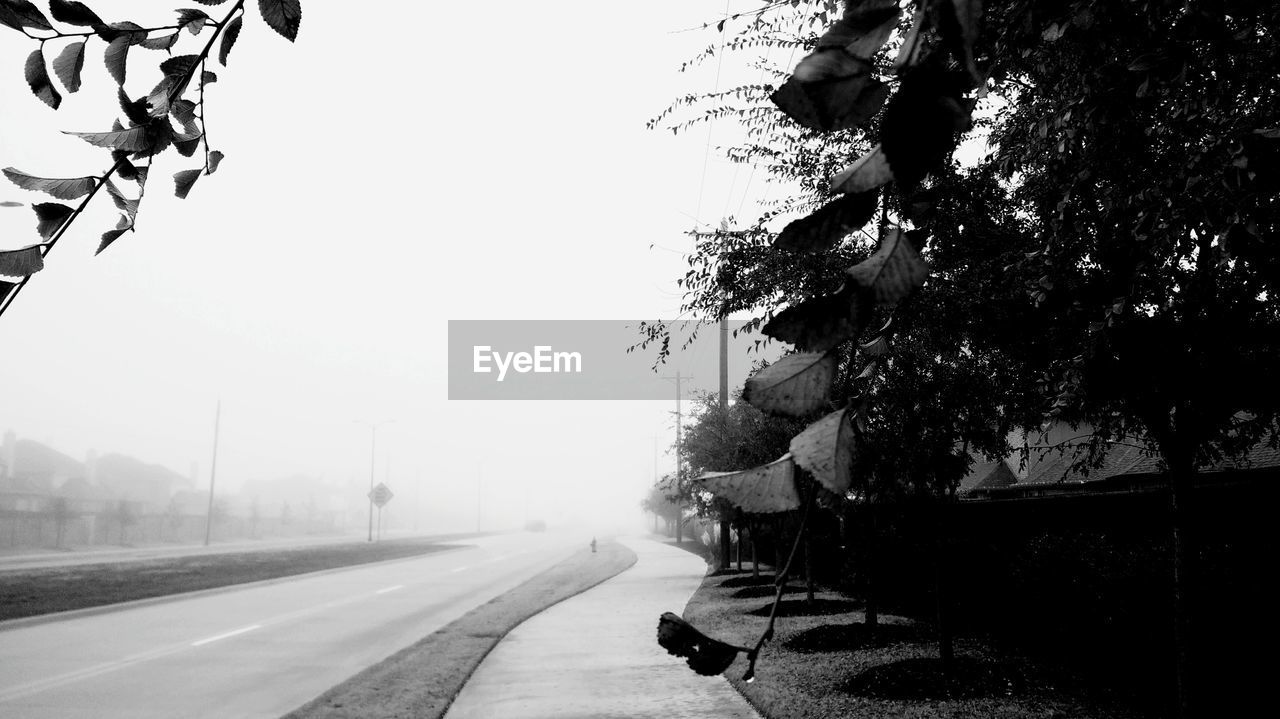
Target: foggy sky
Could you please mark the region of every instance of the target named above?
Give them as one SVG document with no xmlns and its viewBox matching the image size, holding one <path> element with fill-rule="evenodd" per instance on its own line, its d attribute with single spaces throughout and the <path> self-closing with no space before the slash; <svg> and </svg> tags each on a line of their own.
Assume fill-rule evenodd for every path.
<svg viewBox="0 0 1280 719">
<path fill-rule="evenodd" d="M 673 0 L 636 6 L 589 2 L 507 2 L 478 6 L 465 3 L 384 3 L 353 13 L 349 4 L 306 2 L 298 43 L 292 46 L 263 25 L 252 7 L 230 63 L 207 93 L 209 138 L 227 157 L 216 175 L 200 178 L 186 201 L 172 197 L 171 173 L 200 164 L 171 152 L 158 162 L 134 232 L 94 258 L 99 233 L 113 226 L 116 214 L 106 198 L 95 199 L 0 322 L 0 431 L 10 429 L 83 460 L 86 450 L 128 453 L 186 474 L 193 461 L 207 484 L 215 404 L 223 401 L 219 487 L 301 473 L 340 483 L 369 477 L 369 430 L 355 421 L 397 420 L 379 431 L 379 478 L 404 494 L 414 482 L 427 501 L 473 513 L 479 476 L 491 491 L 519 495 L 528 484 L 535 503 L 587 500 L 607 515 L 631 513 L 654 475 L 654 436 L 662 437 L 661 471 L 671 470 L 672 402 L 447 402 L 444 347 L 448 319 L 621 319 L 675 317 L 692 215 L 713 226 L 725 212 L 752 215 L 766 184 L 712 154 L 704 186 L 705 129 L 676 136 L 643 125 L 679 94 L 713 89 L 716 65 L 681 75 L 680 64 L 717 39 L 711 32 L 671 32 L 719 18 L 723 2 Z M 108 154 L 58 130 L 105 131 L 114 116 L 114 88 L 101 63 L 102 41 L 90 40 L 82 89 L 56 113 L 29 94 L 20 66 L 35 44 L 0 27 L 0 164 L 43 176 L 95 175 L 109 165 Z M 0 209 L 0 246 L 14 249 L 36 240 L 30 209 Z M 135 60 L 163 55 L 134 48 L 129 90 L 139 95 L 156 81 Z M 133 21 L 167 20 L 167 2 L 128 2 Z M 50 199 L 4 183 L 0 199 L 31 203 Z M 725 65 L 719 85 L 758 78 Z M 109 21 L 125 18 L 112 2 L 93 5 Z M 746 359 L 731 362 L 735 386 L 745 377 Z"/>
</svg>

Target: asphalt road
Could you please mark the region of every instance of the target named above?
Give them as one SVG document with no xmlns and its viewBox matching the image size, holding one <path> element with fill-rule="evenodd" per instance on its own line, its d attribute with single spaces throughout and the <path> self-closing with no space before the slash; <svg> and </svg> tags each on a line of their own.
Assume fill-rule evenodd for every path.
<svg viewBox="0 0 1280 719">
<path fill-rule="evenodd" d="M 218 717 L 279 717 L 366 667 L 407 646 L 562 559 L 588 539 L 575 535 L 518 533 L 477 538 L 446 552 L 188 597 L 91 616 L 76 617 L 30 626 L 0 629 L 0 716 L 26 719 Z"/>
</svg>

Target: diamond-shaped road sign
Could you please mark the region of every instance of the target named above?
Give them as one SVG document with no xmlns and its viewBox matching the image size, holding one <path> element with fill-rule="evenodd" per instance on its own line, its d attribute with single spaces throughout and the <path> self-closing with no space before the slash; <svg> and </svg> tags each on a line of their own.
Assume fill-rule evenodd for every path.
<svg viewBox="0 0 1280 719">
<path fill-rule="evenodd" d="M 371 500 L 380 508 L 389 502 L 395 494 L 383 483 L 379 483 L 368 495 Z"/>
</svg>

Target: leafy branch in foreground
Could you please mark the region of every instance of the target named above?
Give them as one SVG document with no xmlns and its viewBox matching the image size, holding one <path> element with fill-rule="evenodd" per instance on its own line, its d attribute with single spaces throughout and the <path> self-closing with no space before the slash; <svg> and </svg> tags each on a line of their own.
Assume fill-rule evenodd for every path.
<svg viewBox="0 0 1280 719">
<path fill-rule="evenodd" d="M 732 277 L 735 258 L 719 255 L 713 263 L 693 267 L 682 283 L 687 291 L 712 296 L 700 309 L 722 317 L 735 310 L 769 306 L 764 335 L 793 345 L 796 351 L 755 373 L 746 383 L 744 400 L 765 412 L 798 418 L 826 414 L 793 439 L 789 454 L 774 463 L 738 472 L 705 474 L 700 480 L 707 490 L 749 512 L 782 512 L 796 508 L 793 463 L 817 480 L 805 495 L 801 523 L 790 556 L 775 578 L 778 586 L 767 626 L 750 649 L 709 640 L 683 644 L 660 631 L 659 639 L 668 650 L 688 656 L 694 669 L 726 669 L 740 651 L 750 660 L 744 679 L 751 680 L 762 648 L 772 638 L 785 584 L 819 486 L 843 498 L 852 486 L 856 437 L 867 428 L 867 409 L 876 398 L 870 387 L 889 348 L 893 313 L 930 275 L 921 250 L 927 239 L 927 223 L 913 224 L 904 208 L 918 216 L 917 206 L 930 204 L 921 183 L 943 168 L 961 133 L 969 128 L 975 99 L 965 96 L 982 83 L 972 51 L 981 18 L 981 3 L 968 0 L 920 0 L 909 25 L 900 29 L 901 9 L 895 0 L 848 2 L 842 17 L 815 40 L 790 77 L 768 97 L 795 125 L 784 133 L 792 150 L 820 135 L 855 130 L 874 135 L 862 141 L 845 141 L 838 146 L 858 150 L 846 168 L 832 173 L 818 208 L 788 225 L 766 246 L 768 233 L 748 232 L 730 240 L 730 252 L 748 253 L 757 260 L 755 277 Z M 832 277 L 830 264 L 843 261 L 842 240 L 871 221 L 880 208 L 877 249 Z M 782 278 L 795 279 L 795 263 L 811 263 L 814 270 L 801 293 L 778 295 Z M 834 392 L 842 367 L 850 367 L 847 391 Z M 779 271 L 759 273 L 769 262 L 787 266 Z M 781 298 L 791 304 L 775 315 L 772 306 Z M 897 205 L 896 226 L 889 226 L 891 205 Z M 880 77 L 889 68 L 897 88 Z M 888 64 L 887 53 L 895 45 L 897 58 Z M 897 189 L 897 201 L 884 191 L 885 186 Z M 721 298 L 730 296 L 741 305 L 736 308 Z"/>
<path fill-rule="evenodd" d="M 203 147 L 203 165 L 174 173 L 175 196 L 185 199 L 199 176 L 214 173 L 225 155 L 209 146 L 205 116 L 205 89 L 218 78 L 207 66 L 217 45 L 217 60 L 225 66 L 242 27 L 246 0 L 236 0 L 219 20 L 197 8 L 177 9 L 174 23 L 147 27 L 128 20 L 107 22 L 86 4 L 73 0 L 50 0 L 48 16 L 29 0 L 0 0 L 0 23 L 39 43 L 24 62 L 24 76 L 34 96 L 56 111 L 64 100 L 58 84 L 68 93 L 78 93 L 87 51 L 91 43 L 103 42 L 102 60 L 117 88 L 118 105 L 125 120 L 116 119 L 108 132 L 66 132 L 111 153 L 112 164 L 101 174 L 72 178 L 45 178 L 9 167 L 2 170 L 9 180 L 25 190 L 45 193 L 59 200 L 81 200 L 75 207 L 56 202 L 34 203 L 39 242 L 14 250 L 0 251 L 0 316 L 5 312 L 30 278 L 44 267 L 46 256 L 103 188 L 121 214 L 115 227 L 102 233 L 97 252 L 102 252 L 126 232 L 134 231 L 154 159 L 171 147 L 183 157 L 191 157 Z M 126 79 L 131 78 L 130 50 L 136 48 L 167 53 L 168 57 L 157 65 L 162 77 L 147 94 L 132 97 L 126 89 Z M 301 18 L 300 0 L 258 0 L 259 11 L 266 24 L 290 41 L 296 40 Z M 184 32 L 204 44 L 191 54 L 174 54 Z M 229 0 L 195 0 L 205 6 L 223 6 Z M 117 179 L 132 186 L 126 190 L 116 183 Z M 62 26 L 88 29 L 70 31 Z"/>
</svg>

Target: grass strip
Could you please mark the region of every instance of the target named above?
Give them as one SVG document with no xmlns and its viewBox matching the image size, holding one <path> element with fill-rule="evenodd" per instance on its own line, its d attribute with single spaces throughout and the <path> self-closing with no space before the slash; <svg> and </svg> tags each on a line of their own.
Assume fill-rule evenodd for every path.
<svg viewBox="0 0 1280 719">
<path fill-rule="evenodd" d="M 867 632 L 860 602 L 825 590 L 807 610 L 803 598 L 788 596 L 789 612 L 777 623 L 775 636 L 762 652 L 753 683 L 741 681 L 748 662 L 740 656 L 724 675 L 765 719 L 805 719 L 827 717 L 942 719 L 1021 719 L 1027 717 L 1090 719 L 1131 719 L 1134 709 L 1096 692 L 1072 678 L 1034 664 L 1025 658 L 1007 654 L 976 637 L 958 638 L 956 670 L 952 677 L 942 677 L 938 669 L 934 628 L 928 624 L 899 616 L 881 615 L 879 631 Z M 747 645 L 755 641 L 767 620 L 759 615 L 763 599 L 740 590 L 752 581 L 746 575 L 709 575 L 685 608 L 684 617 L 705 633 L 732 644 Z"/>
<path fill-rule="evenodd" d="M 443 716 L 472 673 L 498 642 L 520 623 L 563 600 L 580 593 L 634 565 L 637 558 L 633 551 L 616 542 L 604 541 L 595 555 L 585 549 L 485 604 L 384 661 L 360 673 L 285 717 L 289 719 L 391 719 L 395 718 L 436 719 Z"/>
<path fill-rule="evenodd" d="M 59 567 L 0 571 L 0 621 L 221 587 L 375 562 L 411 557 L 454 548 L 437 538 L 408 538 L 368 543 L 360 543 L 202 555 Z"/>
</svg>

